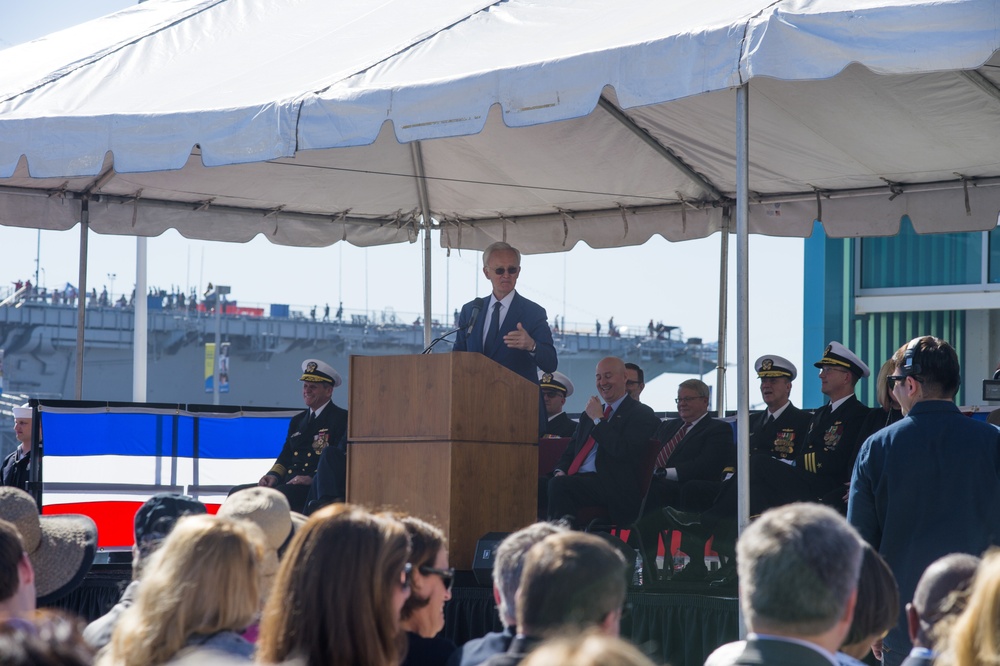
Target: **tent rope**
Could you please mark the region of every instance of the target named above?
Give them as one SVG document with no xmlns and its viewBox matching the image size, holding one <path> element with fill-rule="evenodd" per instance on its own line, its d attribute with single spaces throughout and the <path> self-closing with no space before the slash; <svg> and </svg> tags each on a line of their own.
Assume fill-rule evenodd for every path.
<svg viewBox="0 0 1000 666">
<path fill-rule="evenodd" d="M 562 242 L 562 247 L 566 247 L 567 242 L 568 238 L 568 225 L 567 218 L 572 219 L 572 214 L 568 211 L 564 209 L 556 207 L 560 214 L 562 222 L 564 235 Z"/>
<path fill-rule="evenodd" d="M 133 196 L 133 210 L 132 214 L 131 227 L 135 229 L 137 221 L 138 212 L 139 206 L 139 201 L 143 192 L 143 188 L 139 188 Z"/>
<path fill-rule="evenodd" d="M 622 239 L 627 238 L 629 231 L 629 226 L 627 216 L 627 210 L 623 204 L 616 203 L 619 209 L 623 223 L 624 229 L 624 233 Z"/>
</svg>

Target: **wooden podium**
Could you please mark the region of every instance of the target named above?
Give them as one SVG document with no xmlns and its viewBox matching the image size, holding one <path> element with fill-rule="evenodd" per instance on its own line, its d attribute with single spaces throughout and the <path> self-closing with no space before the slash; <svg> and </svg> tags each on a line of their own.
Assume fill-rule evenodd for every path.
<svg viewBox="0 0 1000 666">
<path fill-rule="evenodd" d="M 513 531 L 536 521 L 539 387 L 478 353 L 454 352 L 445 355 L 351 356 L 348 444 L 347 501 L 374 508 L 402 510 L 435 523 L 448 535 L 450 562 L 456 569 L 472 569 L 476 540 L 489 531 Z"/>
</svg>

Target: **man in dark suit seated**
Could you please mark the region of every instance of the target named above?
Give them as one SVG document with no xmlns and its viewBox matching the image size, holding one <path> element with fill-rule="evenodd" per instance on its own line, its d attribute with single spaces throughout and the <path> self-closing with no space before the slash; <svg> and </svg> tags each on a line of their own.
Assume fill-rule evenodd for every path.
<svg viewBox="0 0 1000 666">
<path fill-rule="evenodd" d="M 625 365 L 620 358 L 606 357 L 597 364 L 596 385 L 600 397 L 592 396 L 588 401 L 572 440 L 558 463 L 548 486 L 548 516 L 553 519 L 568 517 L 574 522 L 580 508 L 591 506 L 607 507 L 614 522 L 623 525 L 631 523 L 637 516 L 641 501 L 637 479 L 641 462 L 649 440 L 659 423 L 651 408 L 632 399 L 626 393 Z"/>
<path fill-rule="evenodd" d="M 857 587 L 863 552 L 860 535 L 833 509 L 813 503 L 796 503 L 769 510 L 747 528 L 738 543 L 739 599 L 749 632 L 747 640 L 722 645 L 705 660 L 706 666 L 716 666 L 796 664 L 803 666 L 828 666 L 838 663 L 835 655 L 851 627 L 857 598 Z"/>
<path fill-rule="evenodd" d="M 735 465 L 736 454 L 732 428 L 728 423 L 708 415 L 710 388 L 699 379 L 688 379 L 679 384 L 676 402 L 679 417 L 661 424 L 654 437 L 664 444 L 656 460 L 656 468 L 646 501 L 646 512 L 658 511 L 666 506 L 683 507 L 690 511 L 708 508 L 716 494 L 725 469 Z M 684 533 L 681 548 L 691 558 L 688 566 L 674 577 L 678 580 L 702 580 L 707 572 L 704 559 L 705 540 L 698 535 Z M 655 573 L 655 549 L 662 520 L 655 520 L 655 525 L 645 521 L 640 522 L 644 558 L 651 573 Z"/>
<path fill-rule="evenodd" d="M 464 305 L 459 316 L 459 328 L 452 351 L 465 351 L 481 353 L 533 383 L 538 384 L 537 369 L 550 373 L 557 369 L 557 357 L 545 309 L 517 293 L 515 289 L 520 272 L 521 255 L 517 249 L 504 242 L 495 242 L 483 251 L 483 272 L 494 288 L 488 299 L 478 299 Z M 539 396 L 539 433 L 544 432 L 544 407 Z M 476 315 L 473 323 L 473 312 L 478 307 L 482 307 L 482 312 Z M 471 332 L 466 332 L 470 322 L 473 326 Z"/>
<path fill-rule="evenodd" d="M 539 381 L 542 392 L 547 422 L 543 436 L 560 437 L 573 437 L 577 424 L 563 410 L 567 398 L 573 394 L 574 386 L 571 380 L 561 372 L 545 373 L 539 371 Z"/>
<path fill-rule="evenodd" d="M 256 485 L 274 488 L 286 496 L 293 511 L 303 512 L 322 455 L 329 450 L 327 468 L 333 471 L 329 478 L 341 489 L 338 497 L 343 498 L 343 490 L 346 486 L 346 432 L 348 412 L 331 402 L 334 388 L 341 385 L 342 379 L 339 373 L 325 362 L 315 359 L 306 359 L 302 365 L 303 398 L 308 409 L 292 418 L 284 445 L 274 464 Z M 236 486 L 230 493 L 236 492 L 250 486 Z"/>
</svg>

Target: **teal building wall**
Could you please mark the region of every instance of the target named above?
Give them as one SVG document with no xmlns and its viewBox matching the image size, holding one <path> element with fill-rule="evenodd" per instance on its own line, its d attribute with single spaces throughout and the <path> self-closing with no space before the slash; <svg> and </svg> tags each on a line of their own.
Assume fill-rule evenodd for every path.
<svg viewBox="0 0 1000 666">
<path fill-rule="evenodd" d="M 914 337 L 927 334 L 945 339 L 955 347 L 963 368 L 966 364 L 962 345 L 965 338 L 966 313 L 962 310 L 855 314 L 854 300 L 857 256 L 861 255 L 863 287 L 886 288 L 965 284 L 979 281 L 983 235 L 975 233 L 916 235 L 908 218 L 904 216 L 898 236 L 884 238 L 838 239 L 827 237 L 818 221 L 804 247 L 804 302 L 803 369 L 800 379 L 803 392 L 803 407 L 813 409 L 822 406 L 827 400 L 820 390 L 818 374 L 811 366 L 832 339 L 840 341 L 853 351 L 871 368 L 872 377 L 859 381 L 857 395 L 867 405 L 876 406 L 875 378 L 882 364 L 902 345 Z M 1000 250 L 1000 242 L 991 242 L 990 281 L 1000 278 L 992 254 Z M 956 399 L 962 405 L 964 398 L 961 389 Z"/>
</svg>

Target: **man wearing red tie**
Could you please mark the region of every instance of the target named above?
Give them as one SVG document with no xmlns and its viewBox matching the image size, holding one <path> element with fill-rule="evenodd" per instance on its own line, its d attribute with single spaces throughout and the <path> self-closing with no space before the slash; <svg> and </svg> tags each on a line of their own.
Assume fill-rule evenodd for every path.
<svg viewBox="0 0 1000 666">
<path fill-rule="evenodd" d="M 599 396 L 590 397 L 572 440 L 558 463 L 548 487 L 548 514 L 551 519 L 569 517 L 572 522 L 581 506 L 603 506 L 609 509 L 612 520 L 619 524 L 628 524 L 636 519 L 642 499 L 636 482 L 639 466 L 648 441 L 660 423 L 651 408 L 632 399 L 626 394 L 626 371 L 624 361 L 615 357 L 606 357 L 598 363 L 596 371 L 596 386 Z"/>
</svg>

